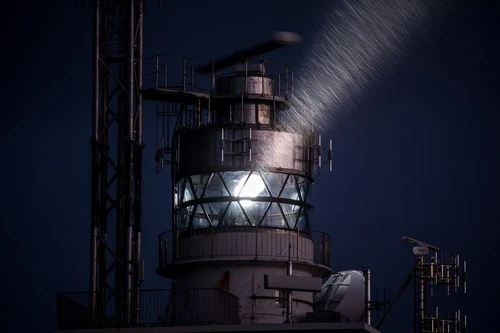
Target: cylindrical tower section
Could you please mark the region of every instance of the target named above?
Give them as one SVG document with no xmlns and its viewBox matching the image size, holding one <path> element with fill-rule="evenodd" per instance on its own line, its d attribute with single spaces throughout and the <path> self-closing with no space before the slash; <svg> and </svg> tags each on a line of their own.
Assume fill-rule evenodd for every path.
<svg viewBox="0 0 500 333">
<path fill-rule="evenodd" d="M 264 75 L 264 68 L 262 64 L 258 64 L 258 66 L 253 66 L 245 72 L 241 70 L 236 72 L 236 75 L 222 76 L 216 79 L 216 98 L 224 98 L 226 103 L 221 104 L 216 110 L 215 115 L 215 122 L 220 125 L 237 124 L 243 124 L 274 125 L 274 112 L 275 104 L 270 100 L 263 99 L 264 96 L 273 96 L 273 81 L 271 77 Z M 242 96 L 247 98 L 242 100 Z"/>
<path fill-rule="evenodd" d="M 293 274 L 306 277 L 329 275 L 329 235 L 311 231 L 309 216 L 312 206 L 308 201 L 313 175 L 313 153 L 314 137 L 309 133 L 296 133 L 287 131 L 276 121 L 288 101 L 274 94 L 272 77 L 266 76 L 263 64 L 252 66 L 246 65 L 237 69 L 235 74 L 220 76 L 216 80 L 213 102 L 213 119 L 210 126 L 176 130 L 174 137 L 175 142 L 173 171 L 175 187 L 173 230 L 160 236 L 160 259 L 159 274 L 176 280 L 176 289 L 217 288 L 239 297 L 239 320 L 243 323 L 282 323 L 286 318 L 286 297 L 284 292 L 264 289 L 264 275 L 286 275 L 289 259 L 293 265 Z M 292 292 L 292 318 L 299 320 L 312 310 L 313 300 L 312 292 Z"/>
</svg>

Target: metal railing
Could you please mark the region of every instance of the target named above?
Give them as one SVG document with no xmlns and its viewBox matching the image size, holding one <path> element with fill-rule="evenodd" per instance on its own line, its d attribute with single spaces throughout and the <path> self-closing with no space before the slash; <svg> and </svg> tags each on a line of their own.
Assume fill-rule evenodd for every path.
<svg viewBox="0 0 500 333">
<path fill-rule="evenodd" d="M 114 302 L 106 302 L 107 293 L 101 292 L 65 292 L 57 294 L 57 329 L 79 329 L 125 327 L 147 327 L 208 324 L 239 324 L 238 312 L 239 306 L 237 297 L 220 289 L 200 288 L 202 289 L 170 289 L 140 290 L 140 304 L 136 320 L 132 323 L 126 324 L 120 323 Z M 103 306 L 94 313 L 90 310 L 90 302 L 93 297 L 102 300 Z"/>
<path fill-rule="evenodd" d="M 195 71 L 196 66 L 207 63 L 207 60 L 175 57 L 174 58 L 159 54 L 153 57 L 146 58 L 144 67 L 151 70 L 143 76 L 144 86 L 148 88 L 161 89 L 170 89 L 182 91 L 199 92 L 214 92 L 214 82 L 216 77 L 230 76 L 234 75 L 233 67 L 222 71 L 218 71 L 217 76 L 215 73 L 207 74 L 200 74 Z M 288 65 L 271 61 L 257 60 L 251 60 L 248 64 L 263 64 L 267 67 L 266 73 L 273 73 L 273 75 L 265 74 L 261 75 L 272 78 L 274 83 L 274 91 L 276 96 L 289 98 L 293 98 L 294 82 L 294 69 Z"/>
<path fill-rule="evenodd" d="M 289 256 L 292 261 L 297 261 L 316 264 L 330 267 L 330 241 L 331 237 L 327 234 L 319 231 L 314 231 L 306 233 L 300 231 L 271 228 L 241 227 L 209 227 L 178 231 L 174 233 L 171 229 L 159 235 L 159 267 L 168 266 L 183 261 L 207 258 L 228 257 L 248 257 L 254 259 L 262 258 L 263 259 L 288 260 Z"/>
<path fill-rule="evenodd" d="M 192 325 L 215 324 L 239 324 L 239 305 L 238 298 L 231 294 L 218 289 L 186 289 L 182 290 L 175 290 L 172 294 L 172 310 L 167 313 L 165 324 L 170 325 Z"/>
</svg>

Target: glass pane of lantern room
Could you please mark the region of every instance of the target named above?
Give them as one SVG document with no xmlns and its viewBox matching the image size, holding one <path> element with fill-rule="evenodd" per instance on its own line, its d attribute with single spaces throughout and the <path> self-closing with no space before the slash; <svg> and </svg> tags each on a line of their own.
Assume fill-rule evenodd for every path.
<svg viewBox="0 0 500 333">
<path fill-rule="evenodd" d="M 271 196 L 276 197 L 277 197 L 281 190 L 283 186 L 283 184 L 286 180 L 288 175 L 286 174 L 270 172 L 262 172 L 260 173 L 265 183 L 271 192 Z"/>
<path fill-rule="evenodd" d="M 181 193 L 180 191 L 181 197 L 181 202 L 184 202 L 189 201 L 195 199 L 195 196 L 192 190 L 192 188 L 188 178 L 184 178 L 186 179 L 182 179 L 179 183 L 181 184 Z"/>
<path fill-rule="evenodd" d="M 179 180 L 177 184 L 178 194 L 178 203 L 186 201 L 184 198 L 186 194 L 185 191 L 186 179 L 184 178 L 180 180 Z"/>
<path fill-rule="evenodd" d="M 222 172 L 220 173 L 222 180 L 232 196 L 237 196 L 239 192 L 240 192 L 245 181 L 248 177 L 249 173 L 249 171 L 236 171 L 232 172 Z"/>
<path fill-rule="evenodd" d="M 200 198 L 207 182 L 210 178 L 210 174 L 201 174 L 197 175 L 194 175 L 190 176 L 194 194 L 196 195 L 196 198 Z"/>
<path fill-rule="evenodd" d="M 234 191 L 238 197 L 248 197 L 252 198 L 257 197 L 265 197 L 269 196 L 269 192 L 268 192 L 264 183 L 261 177 L 258 172 L 253 172 L 246 177 L 242 178 L 237 185 Z"/>
<path fill-rule="evenodd" d="M 283 212 L 286 218 L 288 224 L 291 229 L 295 229 L 300 209 L 300 206 L 296 205 L 288 204 L 280 204 Z"/>
<path fill-rule="evenodd" d="M 304 208 L 303 207 L 300 211 L 300 212 L 296 226 L 297 229 L 305 231 L 307 233 L 311 232 L 310 231 L 307 213 L 308 215 L 308 210 Z"/>
<path fill-rule="evenodd" d="M 221 177 L 219 173 L 214 173 L 210 179 L 208 184 L 204 195 L 203 198 L 210 198 L 223 197 L 230 196 L 229 192 L 228 191 L 222 181 Z"/>
<path fill-rule="evenodd" d="M 195 214 L 193 218 L 193 228 L 196 228 L 209 227 L 210 225 L 209 221 L 201 205 L 197 205 Z"/>
<path fill-rule="evenodd" d="M 212 225 L 212 226 L 216 226 L 219 225 L 222 218 L 222 216 L 226 210 L 229 204 L 229 202 L 211 202 L 213 203 L 209 203 L 203 204 L 203 205 L 207 214 L 209 215 Z"/>
<path fill-rule="evenodd" d="M 183 208 L 182 208 L 177 211 L 177 226 L 180 230 L 187 229 L 188 227 L 189 220 L 190 214 L 190 210 L 188 210 L 194 208 L 191 206 Z"/>
<path fill-rule="evenodd" d="M 272 203 L 270 208 L 267 212 L 261 224 L 262 228 L 263 227 L 288 228 L 288 226 L 279 206 L 278 207 L 278 203 Z"/>
<path fill-rule="evenodd" d="M 282 198 L 290 199 L 295 200 L 299 200 L 299 196 L 295 180 L 295 177 L 291 175 L 286 183 L 280 196 Z"/>
<path fill-rule="evenodd" d="M 237 202 L 231 202 L 229 207 L 226 212 L 226 213 L 223 218 L 223 222 L 222 225 L 225 226 L 250 226 L 250 223 L 241 209 L 240 204 Z"/>
<path fill-rule="evenodd" d="M 265 202 L 255 202 L 251 201 L 250 204 L 246 205 L 242 204 L 243 208 L 245 211 L 252 225 L 258 225 L 258 224 L 262 219 L 270 204 L 271 203 Z"/>
<path fill-rule="evenodd" d="M 297 181 L 298 188 L 299 186 L 301 200 L 304 202 L 307 202 L 308 200 L 308 196 L 310 184 L 310 180 L 306 178 L 302 177 L 297 177 L 298 183 Z"/>
</svg>

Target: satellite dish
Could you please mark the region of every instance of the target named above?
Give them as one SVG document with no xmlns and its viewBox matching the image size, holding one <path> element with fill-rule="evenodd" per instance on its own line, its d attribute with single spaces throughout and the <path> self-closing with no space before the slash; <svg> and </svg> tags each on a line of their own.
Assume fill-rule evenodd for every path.
<svg viewBox="0 0 500 333">
<path fill-rule="evenodd" d="M 350 321 L 362 321 L 365 309 L 365 279 L 362 271 L 352 270 L 338 272 L 330 276 L 327 281 L 323 284 L 322 289 L 314 298 L 315 308 L 318 311 L 332 311 L 340 313 Z"/>
</svg>

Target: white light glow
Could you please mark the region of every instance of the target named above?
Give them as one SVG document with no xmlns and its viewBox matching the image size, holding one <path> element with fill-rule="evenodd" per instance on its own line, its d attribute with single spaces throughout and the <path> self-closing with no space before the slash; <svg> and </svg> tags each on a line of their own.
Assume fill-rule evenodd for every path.
<svg viewBox="0 0 500 333">
<path fill-rule="evenodd" d="M 245 176 L 240 179 L 234 190 L 234 194 L 239 197 L 251 197 L 253 198 L 259 196 L 265 189 L 265 184 L 259 174 L 253 174 L 249 176 L 249 177 Z M 248 207 L 252 204 L 252 200 L 240 200 L 240 204 L 244 207 Z"/>
</svg>

